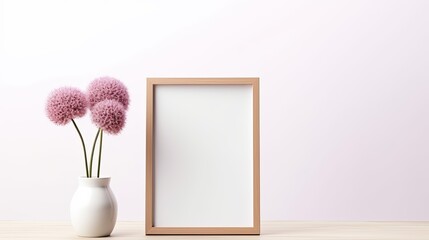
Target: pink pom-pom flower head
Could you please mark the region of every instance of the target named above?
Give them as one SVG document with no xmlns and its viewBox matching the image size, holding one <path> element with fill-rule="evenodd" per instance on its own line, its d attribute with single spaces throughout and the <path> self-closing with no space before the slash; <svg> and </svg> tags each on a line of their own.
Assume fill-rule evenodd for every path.
<svg viewBox="0 0 429 240">
<path fill-rule="evenodd" d="M 94 105 L 91 111 L 92 120 L 96 126 L 107 132 L 111 134 L 117 134 L 121 131 L 125 124 L 126 118 L 125 111 L 125 107 L 119 102 L 115 100 L 104 100 Z"/>
<path fill-rule="evenodd" d="M 96 104 L 105 100 L 115 100 L 123 105 L 124 109 L 127 110 L 129 103 L 129 97 L 127 89 L 123 83 L 116 79 L 111 77 L 103 77 L 95 79 L 89 86 L 88 89 L 88 100 L 90 109 L 92 109 Z"/>
<path fill-rule="evenodd" d="M 86 114 L 87 106 L 87 100 L 85 94 L 78 89 L 70 87 L 64 87 L 55 90 L 50 94 L 47 101 L 46 110 L 47 115 L 50 120 L 55 123 L 60 125 L 64 125 L 68 123 L 71 119 L 81 117 Z"/>
</svg>

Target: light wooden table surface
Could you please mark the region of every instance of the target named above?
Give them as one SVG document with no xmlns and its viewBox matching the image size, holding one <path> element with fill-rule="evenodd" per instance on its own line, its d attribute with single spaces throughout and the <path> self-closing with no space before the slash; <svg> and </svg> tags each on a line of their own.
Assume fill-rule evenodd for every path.
<svg viewBox="0 0 429 240">
<path fill-rule="evenodd" d="M 393 240 L 399 239 L 404 240 L 418 240 L 422 239 L 429 240 L 429 222 L 262 222 L 261 227 L 262 232 L 260 236 L 157 236 L 144 236 L 144 222 L 118 222 L 110 238 L 106 239 L 121 239 L 128 240 L 141 239 L 151 239 L 155 240 L 170 239 L 189 239 L 193 240 L 202 239 L 232 239 L 237 240 L 245 239 L 254 240 L 258 239 L 275 240 L 289 239 L 300 240 L 341 240 L 382 240 L 386 239 Z M 72 228 L 69 222 L 26 222 L 0 221 L 0 239 L 20 239 L 47 240 L 54 239 L 58 240 L 67 239 L 86 239 L 74 235 Z"/>
</svg>

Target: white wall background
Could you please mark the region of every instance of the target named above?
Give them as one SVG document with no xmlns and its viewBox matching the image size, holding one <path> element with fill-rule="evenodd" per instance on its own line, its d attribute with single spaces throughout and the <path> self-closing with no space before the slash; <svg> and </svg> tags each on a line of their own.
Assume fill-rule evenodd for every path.
<svg viewBox="0 0 429 240">
<path fill-rule="evenodd" d="M 72 126 L 58 127 L 49 122 L 44 112 L 46 97 L 52 89 L 66 85 L 85 88 L 94 77 L 108 75 L 121 79 L 129 88 L 132 101 L 128 115 L 127 125 L 121 135 L 105 137 L 103 174 L 113 176 L 112 187 L 119 201 L 119 220 L 144 220 L 145 126 L 145 77 L 238 77 L 257 76 L 261 78 L 261 208 L 263 220 L 429 220 L 429 2 L 412 0 L 324 1 L 240 1 L 236 0 L 196 1 L 111 1 L 5 0 L 1 2 L 0 123 L 0 220 L 68 220 L 69 201 L 77 185 L 77 177 L 84 174 L 83 161 L 80 142 Z M 78 120 L 89 144 L 96 130 L 87 116 Z"/>
</svg>

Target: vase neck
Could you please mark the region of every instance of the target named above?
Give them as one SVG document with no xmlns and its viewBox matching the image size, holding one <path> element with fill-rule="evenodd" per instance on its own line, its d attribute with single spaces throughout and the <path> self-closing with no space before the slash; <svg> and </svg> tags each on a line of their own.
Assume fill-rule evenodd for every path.
<svg viewBox="0 0 429 240">
<path fill-rule="evenodd" d="M 109 186 L 110 181 L 110 177 L 100 178 L 94 178 L 80 177 L 79 180 L 79 185 L 81 186 L 98 187 L 105 187 Z"/>
</svg>

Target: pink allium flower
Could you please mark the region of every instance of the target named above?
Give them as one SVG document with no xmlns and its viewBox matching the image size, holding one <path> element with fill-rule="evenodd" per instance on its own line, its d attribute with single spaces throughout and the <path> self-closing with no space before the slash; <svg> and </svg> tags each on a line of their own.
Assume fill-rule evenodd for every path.
<svg viewBox="0 0 429 240">
<path fill-rule="evenodd" d="M 103 77 L 96 79 L 89 85 L 88 90 L 88 99 L 90 110 L 98 103 L 104 100 L 115 100 L 122 104 L 125 110 L 129 109 L 128 108 L 129 102 L 129 97 L 127 89 L 123 83 L 116 79 L 111 77 Z"/>
<path fill-rule="evenodd" d="M 115 100 L 105 100 L 98 103 L 92 108 L 91 113 L 92 120 L 96 126 L 107 132 L 111 134 L 116 134 L 120 132 L 124 126 L 126 118 L 125 113 L 125 109 L 123 105 L 119 102 Z"/>
<path fill-rule="evenodd" d="M 69 87 L 64 87 L 55 90 L 50 94 L 47 101 L 46 110 L 49 119 L 55 123 L 60 125 L 64 125 L 68 123 L 71 119 L 84 116 L 86 112 L 87 108 L 87 102 L 85 94 L 78 89 Z"/>
</svg>

